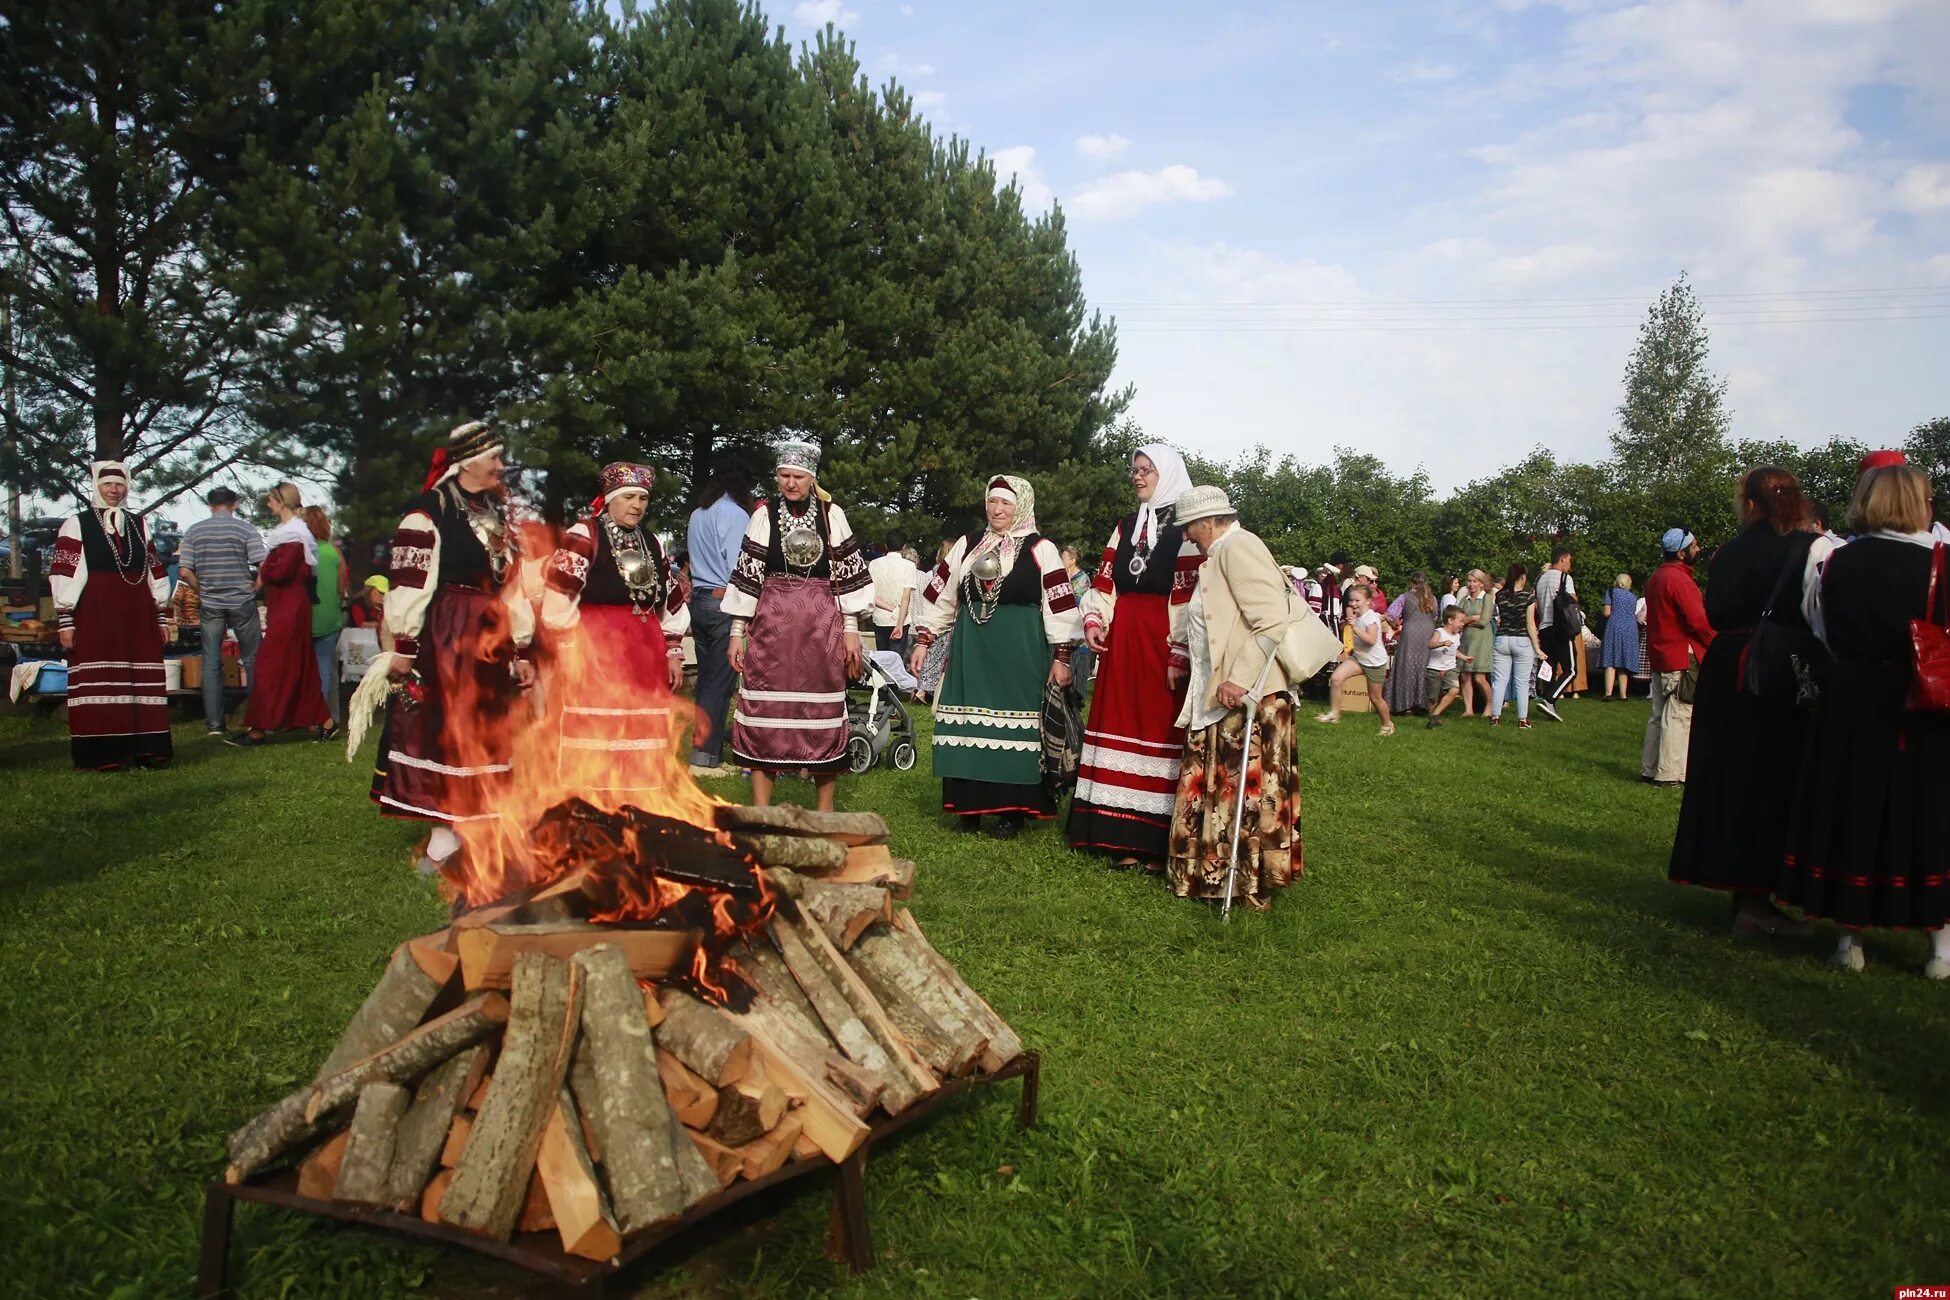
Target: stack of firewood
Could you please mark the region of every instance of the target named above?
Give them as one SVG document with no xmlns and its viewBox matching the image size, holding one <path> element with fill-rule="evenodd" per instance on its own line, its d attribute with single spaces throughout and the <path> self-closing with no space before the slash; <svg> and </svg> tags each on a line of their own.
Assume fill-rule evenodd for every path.
<svg viewBox="0 0 1950 1300">
<path fill-rule="evenodd" d="M 699 937 L 690 931 L 513 919 L 505 910 L 482 909 L 448 930 L 403 944 L 311 1084 L 279 1102 L 230 1138 L 228 1179 L 235 1183 L 295 1157 L 301 1195 L 399 1211 L 506 1240 L 516 1232 L 554 1230 L 567 1253 L 608 1260 L 624 1241 L 699 1205 L 738 1179 L 763 1178 L 791 1160 L 844 1160 L 869 1139 L 875 1117 L 897 1115 L 953 1078 L 998 1069 L 1023 1053 L 1023 1043 L 927 940 L 904 908 L 914 866 L 890 857 L 885 823 L 875 815 L 720 807 L 719 828 L 763 867 L 777 905 L 759 931 L 728 949 L 700 985 L 690 967 Z"/>
</svg>

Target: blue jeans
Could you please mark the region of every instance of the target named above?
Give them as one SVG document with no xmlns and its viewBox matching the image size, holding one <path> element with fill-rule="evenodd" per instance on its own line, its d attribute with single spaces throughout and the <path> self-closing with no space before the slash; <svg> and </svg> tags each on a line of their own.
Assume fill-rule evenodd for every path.
<svg viewBox="0 0 1950 1300">
<path fill-rule="evenodd" d="M 321 684 L 330 718 L 335 726 L 341 722 L 341 704 L 338 677 L 337 653 L 339 633 L 335 631 L 328 634 L 312 637 Z"/>
<path fill-rule="evenodd" d="M 212 730 L 223 730 L 226 722 L 223 688 L 221 651 L 226 628 L 237 635 L 247 687 L 253 678 L 254 661 L 262 639 L 257 607 L 254 603 L 235 608 L 215 608 L 206 603 L 201 608 L 202 670 L 202 693 L 207 727 Z"/>
<path fill-rule="evenodd" d="M 721 760 L 726 731 L 726 720 L 736 678 L 727 660 L 731 619 L 722 612 L 720 597 L 703 588 L 694 588 L 690 602 L 691 628 L 697 663 L 695 726 L 691 763 L 707 767 L 716 766 Z"/>
<path fill-rule="evenodd" d="M 1528 636 L 1497 635 L 1494 640 L 1494 651 L 1490 713 L 1492 718 L 1498 717 L 1514 683 L 1517 714 L 1520 721 L 1527 720 L 1532 675 L 1535 662 L 1535 648 Z"/>
</svg>

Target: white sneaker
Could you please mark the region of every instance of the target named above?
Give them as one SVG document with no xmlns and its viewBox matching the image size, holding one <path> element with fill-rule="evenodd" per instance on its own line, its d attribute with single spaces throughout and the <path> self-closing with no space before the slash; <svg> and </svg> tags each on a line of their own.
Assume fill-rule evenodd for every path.
<svg viewBox="0 0 1950 1300">
<path fill-rule="evenodd" d="M 1940 981 L 1950 979 L 1950 962 L 1942 958 L 1932 957 L 1923 968 L 1923 975 L 1927 979 Z"/>
<path fill-rule="evenodd" d="M 1843 951 L 1838 951 L 1830 956 L 1829 963 L 1839 969 L 1858 973 L 1864 971 L 1866 963 L 1864 952 L 1860 946 L 1855 946 Z"/>
<path fill-rule="evenodd" d="M 738 775 L 738 768 L 721 763 L 714 766 L 705 766 L 694 763 L 690 764 L 690 774 L 695 778 L 720 778 Z"/>
</svg>

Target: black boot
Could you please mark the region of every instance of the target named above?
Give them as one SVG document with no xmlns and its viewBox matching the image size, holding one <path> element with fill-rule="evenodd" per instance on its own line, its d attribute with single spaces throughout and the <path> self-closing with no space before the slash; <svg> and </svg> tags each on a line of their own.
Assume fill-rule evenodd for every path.
<svg viewBox="0 0 1950 1300">
<path fill-rule="evenodd" d="M 981 826 L 981 818 L 979 814 L 958 815 L 955 829 L 959 833 L 968 834 L 979 833 Z"/>
<path fill-rule="evenodd" d="M 1013 840 L 1022 832 L 1025 817 L 1020 813 L 999 814 L 989 833 L 992 838 L 1003 841 Z"/>
</svg>

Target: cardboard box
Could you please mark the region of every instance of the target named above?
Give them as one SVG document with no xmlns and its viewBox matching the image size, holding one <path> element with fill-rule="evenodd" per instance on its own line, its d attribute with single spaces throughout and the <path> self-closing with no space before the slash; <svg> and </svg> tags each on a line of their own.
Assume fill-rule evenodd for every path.
<svg viewBox="0 0 1950 1300">
<path fill-rule="evenodd" d="M 240 658 L 225 656 L 222 662 L 222 678 L 225 688 L 241 688 L 244 684 L 244 677 Z"/>
<path fill-rule="evenodd" d="M 180 665 L 180 687 L 185 690 L 200 690 L 202 679 L 202 660 L 200 654 L 179 657 L 177 661 Z"/>
<path fill-rule="evenodd" d="M 1340 691 L 1339 708 L 1342 713 L 1369 713 L 1373 712 L 1368 696 L 1368 683 L 1365 675 L 1357 675 L 1342 684 Z"/>
</svg>

